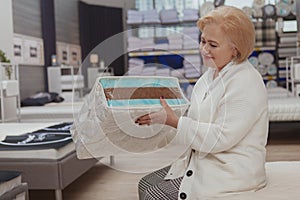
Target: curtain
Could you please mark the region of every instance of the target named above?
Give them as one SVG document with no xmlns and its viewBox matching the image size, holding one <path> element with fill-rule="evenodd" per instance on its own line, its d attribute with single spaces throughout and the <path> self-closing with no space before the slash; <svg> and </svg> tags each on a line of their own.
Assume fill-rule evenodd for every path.
<svg viewBox="0 0 300 200">
<path fill-rule="evenodd" d="M 82 50 L 82 59 L 86 58 L 93 49 L 102 42 L 111 37 L 122 32 L 123 32 L 123 12 L 122 8 L 117 8 L 102 6 L 90 5 L 79 1 L 79 19 L 80 39 L 80 43 Z M 105 51 L 99 53 L 99 58 L 104 59 L 105 63 L 109 63 L 109 67 L 113 67 L 115 75 L 123 75 L 125 70 L 124 59 L 124 55 L 119 56 L 110 61 L 111 55 L 117 52 L 120 53 L 120 49 L 123 52 L 124 47 L 123 42 L 120 38 L 116 38 L 114 44 L 109 47 L 105 49 Z"/>
</svg>

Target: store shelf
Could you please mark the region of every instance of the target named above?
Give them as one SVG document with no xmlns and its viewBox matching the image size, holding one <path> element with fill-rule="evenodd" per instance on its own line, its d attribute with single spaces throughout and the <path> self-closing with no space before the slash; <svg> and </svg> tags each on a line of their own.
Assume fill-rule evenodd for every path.
<svg viewBox="0 0 300 200">
<path fill-rule="evenodd" d="M 267 50 L 275 51 L 276 49 L 276 47 L 274 46 L 271 46 L 267 47 L 255 47 L 254 50 L 257 51 L 269 51 Z"/>
<path fill-rule="evenodd" d="M 267 81 L 272 80 L 276 80 L 277 78 L 277 76 L 263 76 L 263 80 Z"/>
<path fill-rule="evenodd" d="M 194 78 L 190 79 L 179 79 L 179 83 L 196 83 L 198 80 L 198 78 Z"/>
<path fill-rule="evenodd" d="M 19 82 L 19 66 L 15 64 L 7 63 L 0 63 L 0 121 L 2 122 L 15 121 L 20 121 L 20 94 L 19 87 L 20 89 Z"/>
<path fill-rule="evenodd" d="M 299 97 L 300 93 L 300 89 L 299 85 L 300 85 L 299 73 L 298 69 L 296 72 L 295 67 L 296 67 L 295 64 L 299 64 L 300 62 L 300 56 L 293 56 L 291 57 L 286 59 L 286 88 L 288 88 L 291 92 L 292 90 L 292 94 L 298 97 Z"/>
<path fill-rule="evenodd" d="M 151 56 L 168 55 L 183 55 L 196 54 L 200 54 L 199 49 L 192 49 L 190 50 L 174 50 L 158 51 L 143 51 L 135 52 L 131 52 L 128 54 L 130 57 L 147 56 Z"/>
<path fill-rule="evenodd" d="M 48 82 L 48 91 L 57 93 L 64 97 L 66 101 L 72 101 L 72 98 L 82 97 L 83 90 L 84 86 L 84 78 L 82 74 L 81 73 L 80 69 L 77 69 L 77 67 L 69 66 L 49 66 L 48 68 L 47 66 Z"/>
<path fill-rule="evenodd" d="M 198 22 L 196 21 L 180 21 L 176 22 L 170 22 L 166 23 L 162 22 L 156 23 L 131 23 L 127 24 L 127 27 L 133 28 L 150 27 L 158 27 L 175 26 L 185 26 L 194 25 Z"/>
</svg>

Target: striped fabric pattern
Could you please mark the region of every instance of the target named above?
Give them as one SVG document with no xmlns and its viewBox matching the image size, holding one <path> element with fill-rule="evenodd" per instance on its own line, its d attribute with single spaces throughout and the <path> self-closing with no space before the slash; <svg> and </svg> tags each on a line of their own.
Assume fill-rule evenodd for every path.
<svg viewBox="0 0 300 200">
<path fill-rule="evenodd" d="M 162 97 L 166 100 L 169 105 L 176 106 L 180 106 L 188 103 L 181 90 L 176 78 L 164 77 L 124 77 L 120 78 L 114 77 L 102 77 L 99 81 L 103 90 L 107 103 L 108 107 L 115 107 L 138 106 L 145 106 L 160 105 L 160 97 Z"/>
<path fill-rule="evenodd" d="M 147 175 L 140 180 L 139 185 L 139 199 L 142 200 L 155 200 L 159 199 L 162 200 L 176 200 L 178 196 L 178 193 L 181 182 L 183 178 L 183 177 L 178 178 L 176 179 L 168 180 L 164 180 L 164 178 L 168 172 L 170 168 L 170 166 L 164 168 Z"/>
</svg>

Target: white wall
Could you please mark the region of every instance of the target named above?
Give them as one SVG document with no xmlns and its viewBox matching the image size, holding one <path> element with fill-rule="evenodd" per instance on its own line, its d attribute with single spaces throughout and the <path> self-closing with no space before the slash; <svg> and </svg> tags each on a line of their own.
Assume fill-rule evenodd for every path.
<svg viewBox="0 0 300 200">
<path fill-rule="evenodd" d="M 12 60 L 13 54 L 13 45 L 12 47 L 13 41 L 13 29 L 12 10 L 12 0 L 1 0 L 0 13 L 0 25 L 1 29 L 0 34 L 0 49 L 5 52 L 6 56 L 11 60 Z"/>
</svg>

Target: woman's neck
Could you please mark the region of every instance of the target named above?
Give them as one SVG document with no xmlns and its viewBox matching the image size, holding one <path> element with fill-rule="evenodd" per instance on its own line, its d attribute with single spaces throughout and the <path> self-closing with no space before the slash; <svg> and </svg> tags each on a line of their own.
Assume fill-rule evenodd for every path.
<svg viewBox="0 0 300 200">
<path fill-rule="evenodd" d="M 216 67 L 214 71 L 213 78 L 214 79 L 219 75 L 219 71 L 220 73 L 223 69 L 224 68 L 230 63 L 232 62 L 230 62 L 225 65 L 221 67 Z"/>
</svg>

